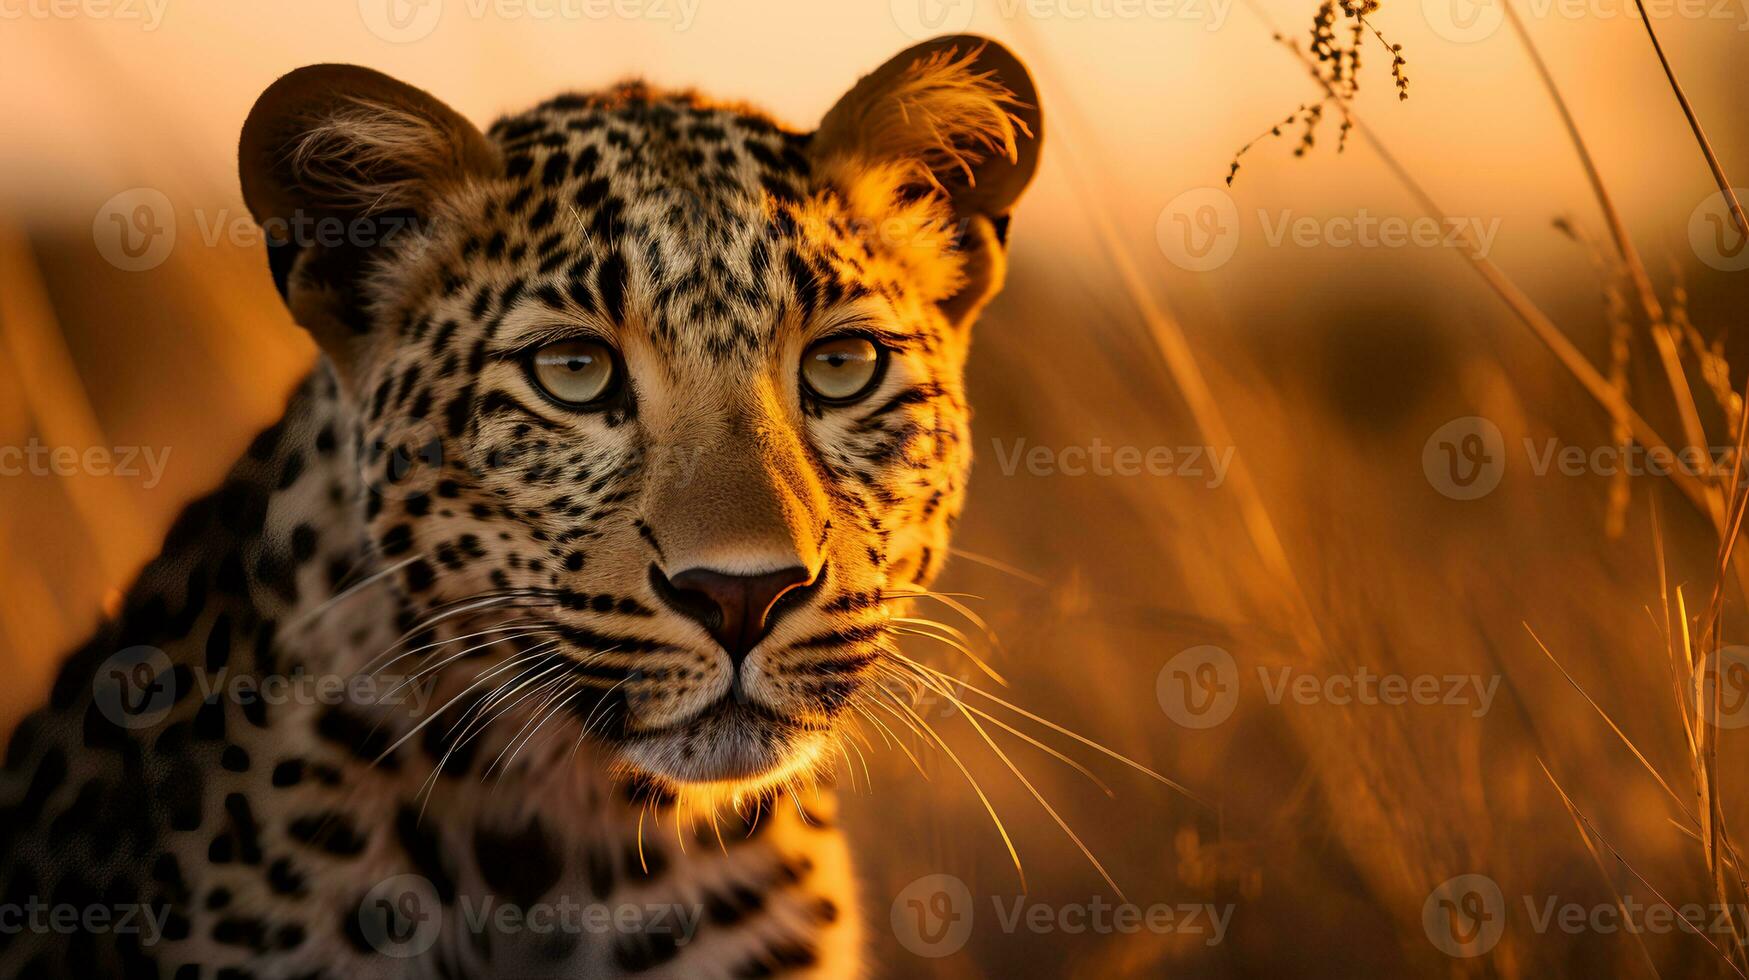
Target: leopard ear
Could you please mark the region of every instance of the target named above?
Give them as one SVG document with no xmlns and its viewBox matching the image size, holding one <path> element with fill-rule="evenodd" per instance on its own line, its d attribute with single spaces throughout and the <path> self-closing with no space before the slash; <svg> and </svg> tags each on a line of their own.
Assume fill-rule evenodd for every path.
<svg viewBox="0 0 1749 980">
<path fill-rule="evenodd" d="M 427 222 L 438 219 L 447 193 L 471 178 L 499 171 L 498 153 L 474 125 L 428 93 L 372 70 L 351 65 L 325 64 L 300 68 L 278 79 L 259 96 L 241 131 L 238 168 L 244 197 L 254 218 L 265 229 L 273 278 L 295 319 L 308 330 L 344 371 L 358 337 L 369 330 L 372 315 L 365 280 L 371 261 L 415 238 Z"/>
<path fill-rule="evenodd" d="M 951 320 L 969 322 L 1002 284 L 1009 213 L 1036 171 L 1043 132 L 1042 114 L 1033 81 L 1018 57 L 997 42 L 973 35 L 953 35 L 929 40 L 905 50 L 862 79 L 827 112 L 809 146 L 816 166 L 830 179 L 851 183 L 870 172 L 899 167 L 902 195 L 942 195 L 951 206 L 964 267 L 960 286 L 940 304 Z"/>
</svg>

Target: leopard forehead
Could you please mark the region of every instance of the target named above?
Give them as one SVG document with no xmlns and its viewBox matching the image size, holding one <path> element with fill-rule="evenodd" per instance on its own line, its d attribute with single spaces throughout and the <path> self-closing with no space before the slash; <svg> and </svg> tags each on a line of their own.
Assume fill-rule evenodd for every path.
<svg viewBox="0 0 1749 980">
<path fill-rule="evenodd" d="M 595 95 L 565 95 L 494 123 L 487 135 L 503 156 L 502 176 L 473 188 L 469 209 L 438 252 L 448 257 L 434 273 L 438 305 L 496 336 L 536 324 L 544 317 L 592 320 L 611 333 L 636 331 L 667 358 L 755 364 L 785 332 L 833 320 L 872 321 L 931 349 L 944 340 L 945 325 L 930 303 L 956 278 L 958 255 L 946 245 L 954 229 L 941 210 L 901 198 L 862 200 L 817 173 L 806 151 L 811 135 L 789 131 L 752 109 L 711 104 L 692 92 L 663 93 L 634 82 Z M 892 209 L 911 210 L 896 221 Z"/>
</svg>

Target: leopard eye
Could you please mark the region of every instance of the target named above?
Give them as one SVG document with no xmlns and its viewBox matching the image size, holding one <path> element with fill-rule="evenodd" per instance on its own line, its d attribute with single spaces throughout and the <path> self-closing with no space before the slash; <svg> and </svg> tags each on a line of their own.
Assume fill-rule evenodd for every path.
<svg viewBox="0 0 1749 980">
<path fill-rule="evenodd" d="M 570 407 L 583 407 L 604 401 L 618 389 L 620 381 L 618 364 L 612 350 L 604 344 L 591 340 L 565 340 L 543 346 L 534 352 L 529 363 L 529 373 L 540 389 L 551 398 Z"/>
<path fill-rule="evenodd" d="M 808 391 L 820 401 L 833 404 L 848 404 L 867 396 L 877 387 L 885 368 L 886 350 L 865 337 L 846 336 L 821 341 L 808 348 L 802 359 L 801 377 Z"/>
</svg>

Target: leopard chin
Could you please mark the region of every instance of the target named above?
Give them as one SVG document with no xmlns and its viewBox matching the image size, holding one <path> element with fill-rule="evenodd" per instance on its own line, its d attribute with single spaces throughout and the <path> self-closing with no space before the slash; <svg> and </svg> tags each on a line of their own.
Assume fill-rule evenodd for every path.
<svg viewBox="0 0 1749 980">
<path fill-rule="evenodd" d="M 792 784 L 811 782 L 834 740 L 830 728 L 782 716 L 768 708 L 730 695 L 702 710 L 684 722 L 633 735 L 616 749 L 624 766 L 637 775 L 655 780 L 680 795 L 761 795 Z"/>
</svg>

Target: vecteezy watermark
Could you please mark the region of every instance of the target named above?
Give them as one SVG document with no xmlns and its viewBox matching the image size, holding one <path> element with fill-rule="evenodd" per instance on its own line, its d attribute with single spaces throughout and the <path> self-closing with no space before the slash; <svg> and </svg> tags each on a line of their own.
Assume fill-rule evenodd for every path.
<svg viewBox="0 0 1749 980">
<path fill-rule="evenodd" d="M 191 211 L 192 223 L 202 246 L 252 248 L 267 244 L 293 244 L 303 247 L 337 248 L 341 247 L 372 248 L 421 233 L 417 219 L 400 213 L 351 217 L 297 212 L 256 222 L 250 215 L 223 207 L 211 211 L 197 207 Z M 174 203 L 163 191 L 141 186 L 114 194 L 99 207 L 92 225 L 93 240 L 100 256 L 122 271 L 143 272 L 159 267 L 170 257 L 179 239 L 179 230 L 186 227 Z"/>
<path fill-rule="evenodd" d="M 1456 43 L 1476 43 L 1493 36 L 1505 22 L 1505 0 L 1422 0 L 1423 16 L 1438 37 Z M 1640 19 L 1640 9 L 1635 0 L 1527 0 L 1519 9 L 1521 17 L 1528 21 Z M 1738 31 L 1749 30 L 1749 0 L 1641 0 L 1647 17 L 1655 21 L 1678 20 L 1735 22 Z"/>
<path fill-rule="evenodd" d="M 1505 929 L 1505 900 L 1497 883 L 1490 877 L 1478 874 L 1461 874 L 1445 880 L 1432 890 L 1423 903 L 1422 920 L 1425 934 L 1435 947 L 1453 957 L 1468 958 L 1486 954 L 1497 945 Z"/>
<path fill-rule="evenodd" d="M 1705 264 L 1720 271 L 1733 272 L 1749 269 L 1749 237 L 1738 226 L 1723 191 L 1714 191 L 1691 212 L 1687 228 L 1690 245 L 1697 257 Z M 1740 205 L 1749 207 L 1749 189 L 1733 188 L 1733 192 Z"/>
<path fill-rule="evenodd" d="M 0 446 L 0 477 L 32 476 L 145 478 L 141 488 L 150 490 L 159 485 L 167 466 L 170 447 L 106 446 L 80 447 L 46 445 L 33 438 L 23 446 Z"/>
<path fill-rule="evenodd" d="M 1690 903 L 1674 906 L 1662 900 L 1646 903 L 1630 893 L 1622 896 L 1619 903 L 1582 903 L 1560 900 L 1559 896 L 1523 896 L 1523 903 L 1532 929 L 1539 934 L 1556 931 L 1572 935 L 1588 933 L 1670 934 L 1678 932 L 1731 936 L 1733 920 L 1742 921 L 1749 908 L 1746 904 Z"/>
<path fill-rule="evenodd" d="M 443 5 L 442 0 L 359 0 L 358 7 L 362 21 L 370 32 L 382 40 L 392 43 L 409 43 L 424 39 L 434 31 L 442 17 Z"/>
<path fill-rule="evenodd" d="M 1338 215 L 1319 218 L 1304 215 L 1296 216 L 1291 209 L 1283 209 L 1272 215 L 1260 208 L 1257 213 L 1268 247 L 1279 248 L 1285 241 L 1302 248 L 1447 248 L 1463 251 L 1475 258 L 1487 257 L 1502 219 L 1455 216 L 1437 218 L 1430 216 L 1407 217 L 1392 215 L 1378 216 L 1361 207 L 1352 215 Z"/>
<path fill-rule="evenodd" d="M 1426 937 L 1439 950 L 1458 959 L 1485 955 L 1496 947 L 1509 927 L 1526 928 L 1538 936 L 1556 932 L 1569 935 L 1662 934 L 1685 933 L 1704 936 L 1732 936 L 1735 923 L 1743 921 L 1749 907 L 1741 904 L 1697 903 L 1671 904 L 1661 899 L 1647 903 L 1631 893 L 1621 894 L 1619 902 L 1566 902 L 1558 895 L 1523 895 L 1510 905 L 1497 882 L 1488 875 L 1471 873 L 1452 877 L 1434 887 L 1423 902 L 1422 921 Z M 1521 922 L 1516 914 L 1519 903 L 1523 909 Z"/>
<path fill-rule="evenodd" d="M 898 893 L 890 907 L 890 923 L 899 942 L 916 955 L 928 958 L 941 958 L 956 953 L 965 946 L 971 936 L 974 920 L 974 903 L 970 890 L 962 880 L 951 874 L 933 874 L 917 878 Z"/>
<path fill-rule="evenodd" d="M 445 7 L 463 12 L 469 19 L 477 21 L 490 17 L 503 20 L 529 20 L 543 22 L 570 22 L 620 20 L 637 20 L 670 23 L 676 31 L 688 30 L 694 22 L 701 0 L 446 0 L 371 0 L 359 0 L 358 6 L 361 18 L 367 29 L 378 38 L 391 43 L 412 43 L 428 37 L 443 19 Z"/>
<path fill-rule="evenodd" d="M 1472 717 L 1481 717 L 1490 710 L 1500 682 L 1500 675 L 1379 672 L 1365 666 L 1340 671 L 1318 672 L 1303 670 L 1290 665 L 1278 667 L 1260 665 L 1254 670 L 1266 703 L 1275 706 L 1290 704 L 1301 706 L 1444 706 L 1465 708 Z M 1218 646 L 1202 645 L 1179 652 L 1164 665 L 1156 678 L 1156 695 L 1162 709 L 1177 724 L 1190 729 L 1213 728 L 1229 719 L 1240 701 L 1242 676 L 1232 655 Z"/>
<path fill-rule="evenodd" d="M 1142 932 L 1199 936 L 1207 946 L 1215 946 L 1224 940 L 1235 906 L 1204 903 L 1156 903 L 1144 906 L 1128 902 L 1111 903 L 1096 895 L 1084 902 L 1048 903 L 1033 901 L 1022 895 L 1005 901 L 998 896 L 991 896 L 999 929 L 1005 933 L 1134 935 Z"/>
<path fill-rule="evenodd" d="M 0 936 L 16 936 L 24 934 L 73 936 L 115 935 L 136 937 L 140 946 L 149 947 L 161 940 L 171 910 L 168 904 L 154 905 L 135 903 L 97 904 L 79 904 L 61 901 L 48 901 L 33 895 L 22 900 L 0 903 Z"/>
<path fill-rule="evenodd" d="M 423 954 L 433 946 L 441 935 L 443 906 L 435 887 L 429 879 L 417 874 L 402 874 L 385 879 L 371 888 L 361 899 L 355 913 L 359 933 L 374 950 L 392 958 L 405 959 Z"/>
<path fill-rule="evenodd" d="M 1197 936 L 1208 946 L 1218 945 L 1226 936 L 1235 906 L 1204 903 L 1157 903 L 1143 906 L 1127 902 L 1114 903 L 1096 895 L 1083 902 L 1041 902 L 1024 895 L 1009 896 L 991 895 L 994 926 L 1004 934 L 1129 935 L 1144 933 Z M 958 952 L 969 941 L 977 918 L 974 899 L 966 883 L 954 875 L 938 873 L 917 878 L 898 893 L 890 907 L 890 923 L 901 945 L 919 957 L 940 958 Z"/>
<path fill-rule="evenodd" d="M 1223 485 L 1233 460 L 1235 447 L 1165 446 L 1144 447 L 1106 444 L 1097 436 L 1084 445 L 1049 446 L 1029 443 L 1024 437 L 1006 443 L 1001 437 L 991 440 L 1003 476 L 1011 477 L 1023 471 L 1029 476 L 1174 477 L 1201 480 L 1211 490 Z"/>
<path fill-rule="evenodd" d="M 1538 477 L 1554 474 L 1570 477 L 1590 475 L 1603 476 L 1668 476 L 1679 473 L 1710 479 L 1729 478 L 1735 446 L 1670 448 L 1660 446 L 1646 447 L 1639 444 L 1583 446 L 1563 443 L 1551 437 L 1540 441 L 1525 438 L 1523 446 L 1530 471 Z"/>
<path fill-rule="evenodd" d="M 1645 446 L 1639 443 L 1590 445 L 1568 444 L 1553 436 L 1541 439 L 1526 437 L 1521 441 L 1525 471 L 1535 477 L 1666 477 L 1681 474 L 1713 483 L 1730 481 L 1735 471 L 1736 446 L 1670 448 L 1666 446 Z M 1423 473 L 1432 487 L 1443 495 L 1456 500 L 1474 500 L 1488 495 L 1501 483 L 1511 456 L 1499 428 L 1486 418 L 1471 416 L 1452 420 L 1439 427 L 1424 444 L 1422 454 Z"/>
<path fill-rule="evenodd" d="M 0 0 L 0 21 L 15 20 L 104 20 L 140 23 L 142 31 L 155 31 L 162 23 L 170 0 Z"/>
<path fill-rule="evenodd" d="M 1397 249 L 1412 248 L 1450 248 L 1476 258 L 1487 257 L 1498 234 L 1501 218 L 1376 215 L 1363 207 L 1352 214 L 1318 216 L 1298 215 L 1290 209 L 1257 209 L 1256 217 L 1265 247 Z M 1186 271 L 1205 272 L 1224 266 L 1236 252 L 1243 237 L 1241 214 L 1230 194 L 1218 188 L 1204 187 L 1186 191 L 1173 198 L 1157 216 L 1155 231 L 1158 246 L 1169 261 Z"/>
<path fill-rule="evenodd" d="M 1159 214 L 1156 223 L 1156 240 L 1163 254 L 1175 265 L 1192 272 L 1209 271 L 1223 266 L 1235 254 L 1240 238 L 1240 219 L 1237 205 L 1228 193 L 1215 187 L 1202 187 L 1185 191 L 1173 198 Z"/>
<path fill-rule="evenodd" d="M 365 894 L 356 910 L 358 932 L 373 949 L 387 956 L 404 959 L 420 955 L 435 945 L 445 929 L 460 930 L 468 936 L 663 936 L 666 945 L 684 946 L 696 936 L 706 909 L 703 903 L 606 903 L 562 894 L 531 904 L 506 901 L 494 894 L 457 894 L 453 908 L 445 907 L 432 881 L 413 873 L 386 878 Z"/>
<path fill-rule="evenodd" d="M 894 22 L 904 34 L 916 40 L 965 31 L 980 8 L 1003 21 L 1023 17 L 1036 21 L 1063 21 L 1178 22 L 1198 24 L 1208 31 L 1218 30 L 1225 24 L 1232 7 L 1232 0 L 980 0 L 890 0 L 890 9 Z"/>
<path fill-rule="evenodd" d="M 299 212 L 284 217 L 274 216 L 257 223 L 252 216 L 221 208 L 211 212 L 196 208 L 193 213 L 202 245 L 216 247 L 223 243 L 246 248 L 266 244 L 292 244 L 302 247 L 338 248 L 343 246 L 369 248 L 391 243 L 398 237 L 419 233 L 417 218 L 403 214 L 386 214 L 346 218 Z"/>
<path fill-rule="evenodd" d="M 1739 729 L 1749 726 L 1749 647 L 1731 644 L 1705 656 L 1694 675 L 1697 700 L 1703 716 L 1716 726 L 1723 729 Z"/>
<path fill-rule="evenodd" d="M 419 218 L 401 212 L 348 216 L 301 211 L 267 217 L 259 222 L 249 213 L 228 208 L 179 208 L 165 193 L 155 188 L 139 187 L 116 193 L 99 207 L 92 226 L 93 241 L 104 260 L 124 271 L 148 271 L 165 263 L 179 242 L 191 240 L 184 232 L 192 228 L 199 243 L 206 248 L 230 247 L 247 249 L 288 243 L 302 247 L 371 249 L 423 236 L 426 232 Z M 802 224 L 829 234 L 881 248 L 955 248 L 963 242 L 973 219 L 942 223 L 899 217 L 837 221 L 807 216 Z M 667 214 L 681 227 L 700 228 L 712 222 L 720 205 L 698 194 L 687 192 L 679 196 Z M 624 218 L 614 218 L 609 233 L 634 231 Z"/>
<path fill-rule="evenodd" d="M 1237 664 L 1231 654 L 1218 646 L 1202 645 L 1183 650 L 1170 659 L 1157 676 L 1156 695 L 1163 711 L 1183 728 L 1204 729 L 1215 727 L 1230 718 L 1236 708 L 1240 694 L 1240 680 Z"/>
<path fill-rule="evenodd" d="M 1269 704 L 1278 705 L 1288 702 L 1300 705 L 1371 706 L 1465 706 L 1473 717 L 1483 717 L 1490 709 L 1501 679 L 1500 675 L 1464 674 L 1459 673 L 1406 675 L 1394 673 L 1377 673 L 1362 665 L 1351 671 L 1323 675 L 1297 670 L 1289 664 L 1274 670 L 1260 665 L 1257 673 Z"/>
<path fill-rule="evenodd" d="M 289 673 L 234 673 L 227 665 L 211 671 L 179 669 L 162 650 L 145 644 L 119 650 L 98 667 L 92 678 L 94 702 L 102 716 L 120 728 L 137 729 L 151 727 L 164 719 L 181 697 L 192 695 L 204 702 L 223 700 L 245 706 L 294 704 L 372 708 L 395 708 L 416 718 L 425 716 L 439 679 L 434 672 L 422 676 L 376 672 L 345 674 L 309 672 L 297 667 Z"/>
<path fill-rule="evenodd" d="M 161 265 L 170 255 L 176 242 L 177 224 L 174 209 L 168 196 L 155 188 L 139 187 L 117 193 L 104 202 L 95 215 L 92 227 L 93 240 L 100 255 L 115 268 L 130 272 L 147 271 Z"/>
<path fill-rule="evenodd" d="M 1441 494 L 1455 500 L 1474 500 L 1491 493 L 1499 484 L 1504 474 L 1506 456 L 1503 437 L 1498 427 L 1485 418 L 1470 416 L 1451 420 L 1437 429 L 1424 444 L 1422 456 L 1423 472 L 1429 483 Z"/>
</svg>

